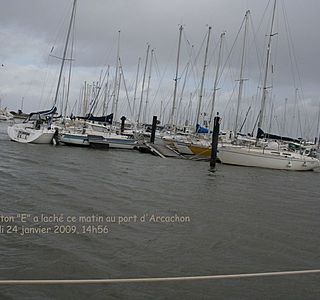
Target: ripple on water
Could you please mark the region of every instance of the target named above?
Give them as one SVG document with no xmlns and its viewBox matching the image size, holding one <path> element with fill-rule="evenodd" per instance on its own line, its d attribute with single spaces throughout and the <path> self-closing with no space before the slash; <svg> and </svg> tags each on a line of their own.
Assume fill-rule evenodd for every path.
<svg viewBox="0 0 320 300">
<path fill-rule="evenodd" d="M 34 214 L 44 214 L 60 213 L 77 216 L 98 215 L 140 215 L 146 213 L 165 215 L 177 214 L 191 216 L 190 224 L 131 223 L 122 225 L 111 224 L 108 235 L 31 235 L 25 238 L 9 235 L 0 235 L 1 273 L 10 278 L 94 278 L 178 276 L 202 274 L 223 274 L 310 268 L 319 268 L 320 191 L 319 186 L 320 172 L 287 172 L 219 165 L 214 176 L 208 176 L 209 163 L 171 159 L 164 160 L 150 155 L 129 151 L 95 151 L 88 149 L 42 145 L 25 145 L 9 142 L 0 129 L 0 196 L 2 213 L 26 212 Z M 80 286 L 76 289 L 62 288 L 24 288 L 23 293 L 15 287 L 0 291 L 1 298 L 21 299 L 25 296 L 31 299 L 63 299 L 78 296 L 79 300 L 97 295 L 100 300 L 113 294 L 113 299 L 157 299 L 161 296 L 168 299 L 209 299 L 213 294 L 217 298 L 244 299 L 249 290 L 253 299 L 262 298 L 305 299 L 307 289 L 310 295 L 320 294 L 318 280 L 300 276 L 291 286 L 288 279 L 266 279 L 253 282 L 242 282 L 230 289 L 229 282 L 210 283 L 200 282 L 188 284 L 143 285 L 126 287 L 116 285 L 103 289 Z M 269 284 L 273 289 L 264 289 Z"/>
</svg>

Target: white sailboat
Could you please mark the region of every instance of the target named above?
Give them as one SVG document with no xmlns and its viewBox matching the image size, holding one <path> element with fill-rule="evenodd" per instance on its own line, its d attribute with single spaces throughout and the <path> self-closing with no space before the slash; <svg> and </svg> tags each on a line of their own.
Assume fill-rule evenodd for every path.
<svg viewBox="0 0 320 300">
<path fill-rule="evenodd" d="M 31 113 L 25 122 L 19 124 L 15 124 L 11 126 L 8 126 L 7 132 L 11 140 L 22 143 L 26 143 L 45 144 L 51 143 L 56 131 L 51 125 L 51 121 L 52 115 L 57 111 L 55 106 L 53 109 L 46 111 Z"/>
<path fill-rule="evenodd" d="M 117 134 L 116 132 L 112 131 L 110 127 L 101 124 L 86 122 L 83 126 L 74 128 L 64 129 L 59 140 L 61 142 L 68 145 L 81 146 L 90 146 L 90 140 L 94 142 L 98 139 L 100 144 L 104 143 L 109 145 L 108 148 L 121 149 L 129 149 L 131 150 L 137 148 L 138 144 L 137 140 L 135 139 L 133 135 L 121 134 Z"/>
<path fill-rule="evenodd" d="M 124 135 L 120 135 L 111 132 L 111 133 L 102 134 L 100 133 L 96 134 L 68 133 L 63 133 L 59 141 L 67 145 L 78 146 L 89 146 L 94 143 L 98 140 L 100 144 L 104 144 L 108 145 L 108 148 L 119 149 L 125 149 L 132 150 L 138 148 L 138 143 L 136 139 Z"/>
<path fill-rule="evenodd" d="M 12 126 L 8 126 L 7 132 L 11 140 L 22 143 L 28 143 L 47 144 L 51 143 L 56 132 L 56 129 L 51 125 L 53 116 L 56 112 L 57 108 L 55 106 L 57 102 L 61 79 L 66 56 L 71 29 L 74 22 L 76 4 L 77 0 L 74 0 L 73 5 L 69 26 L 67 34 L 59 76 L 56 90 L 54 103 L 52 108 L 50 110 L 31 113 L 27 119 L 21 124 L 13 124 Z"/>
<path fill-rule="evenodd" d="M 221 163 L 243 166 L 257 167 L 282 170 L 286 170 L 305 171 L 312 170 L 320 166 L 319 160 L 318 159 L 294 152 L 286 151 L 279 151 L 254 147 L 251 148 L 246 146 L 225 145 L 218 148 L 218 156 Z"/>
<path fill-rule="evenodd" d="M 222 163 L 243 166 L 267 168 L 273 169 L 302 171 L 311 170 L 320 167 L 320 163 L 318 159 L 300 153 L 278 150 L 280 151 L 272 150 L 262 146 L 258 147 L 258 137 L 255 146 L 243 146 L 235 144 L 229 144 L 221 145 L 218 150 L 218 157 L 221 162 Z M 268 70 L 270 62 L 271 41 L 274 34 L 273 31 L 274 17 L 275 19 L 276 0 L 274 0 L 273 10 L 270 33 L 268 38 L 267 53 L 265 71 L 263 86 L 263 93 L 259 115 L 258 130 L 262 127 L 263 117 L 267 93 Z"/>
<path fill-rule="evenodd" d="M 88 135 L 84 133 L 70 132 L 69 133 L 65 132 L 60 136 L 59 141 L 67 145 L 74 146 L 81 146 L 86 147 L 90 146 Z"/>
</svg>

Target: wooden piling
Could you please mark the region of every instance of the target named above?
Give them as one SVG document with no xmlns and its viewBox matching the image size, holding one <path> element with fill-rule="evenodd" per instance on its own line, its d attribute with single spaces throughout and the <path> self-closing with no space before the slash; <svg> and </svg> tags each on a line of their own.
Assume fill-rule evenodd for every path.
<svg viewBox="0 0 320 300">
<path fill-rule="evenodd" d="M 218 140 L 220 128 L 220 117 L 217 115 L 214 119 L 214 125 L 212 137 L 211 152 L 210 167 L 210 171 L 215 171 L 216 162 L 217 158 L 218 144 Z"/>
<path fill-rule="evenodd" d="M 121 118 L 121 135 L 124 131 L 125 123 L 126 118 L 127 117 L 123 116 Z"/>
<path fill-rule="evenodd" d="M 155 138 L 155 134 L 157 123 L 157 116 L 153 116 L 152 127 L 150 141 L 151 144 L 154 144 Z"/>
</svg>

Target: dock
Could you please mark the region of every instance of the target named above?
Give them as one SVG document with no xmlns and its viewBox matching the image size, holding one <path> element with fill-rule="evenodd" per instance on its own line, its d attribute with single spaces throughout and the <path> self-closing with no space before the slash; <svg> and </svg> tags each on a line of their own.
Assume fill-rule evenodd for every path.
<svg viewBox="0 0 320 300">
<path fill-rule="evenodd" d="M 185 158 L 181 155 L 175 150 L 169 146 L 164 144 L 157 144 L 145 143 L 143 147 L 144 148 L 142 152 L 149 152 L 153 154 L 162 158 L 168 158 L 166 157 L 175 158 Z"/>
</svg>

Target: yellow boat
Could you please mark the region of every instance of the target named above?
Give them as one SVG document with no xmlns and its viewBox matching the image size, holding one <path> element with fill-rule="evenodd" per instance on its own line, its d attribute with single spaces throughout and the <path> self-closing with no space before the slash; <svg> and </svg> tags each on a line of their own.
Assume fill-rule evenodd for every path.
<svg viewBox="0 0 320 300">
<path fill-rule="evenodd" d="M 193 144 L 189 145 L 189 149 L 193 152 L 193 154 L 200 156 L 207 157 L 211 157 L 211 147 L 206 146 L 202 145 L 198 145 Z"/>
</svg>

